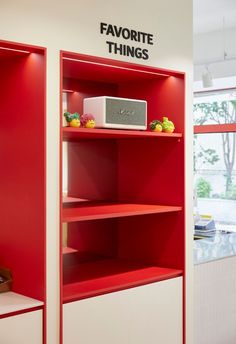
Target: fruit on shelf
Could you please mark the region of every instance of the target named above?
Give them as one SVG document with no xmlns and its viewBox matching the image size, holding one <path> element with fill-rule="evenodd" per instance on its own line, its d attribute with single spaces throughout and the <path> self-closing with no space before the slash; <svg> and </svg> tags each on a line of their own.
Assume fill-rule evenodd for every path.
<svg viewBox="0 0 236 344">
<path fill-rule="evenodd" d="M 81 123 L 82 127 L 87 128 L 94 128 L 95 126 L 95 119 L 93 115 L 91 114 L 83 114 L 81 117 Z"/>
<path fill-rule="evenodd" d="M 80 127 L 80 116 L 76 111 L 75 113 L 65 112 L 64 115 L 69 126 L 74 127 Z"/>
<path fill-rule="evenodd" d="M 163 128 L 163 132 L 170 133 L 172 133 L 174 131 L 175 127 L 173 122 L 169 120 L 168 121 L 168 117 L 163 117 L 162 128 Z"/>
<path fill-rule="evenodd" d="M 162 123 L 158 120 L 153 120 L 150 124 L 150 129 L 151 131 L 160 132 L 163 130 L 162 125 Z"/>
<path fill-rule="evenodd" d="M 69 125 L 72 127 L 80 127 L 80 120 L 76 118 L 75 118 L 70 121 L 72 122 L 69 122 Z"/>
</svg>

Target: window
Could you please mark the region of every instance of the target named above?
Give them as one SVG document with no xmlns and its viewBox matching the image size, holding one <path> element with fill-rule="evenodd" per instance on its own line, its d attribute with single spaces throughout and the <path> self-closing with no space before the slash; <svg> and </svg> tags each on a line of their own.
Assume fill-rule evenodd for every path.
<svg viewBox="0 0 236 344">
<path fill-rule="evenodd" d="M 199 214 L 210 215 L 215 220 L 217 229 L 226 229 L 232 231 L 236 231 L 236 92 L 224 91 L 226 92 L 206 93 L 196 94 L 194 101 L 194 121 L 195 125 L 194 130 L 194 176 L 195 204 L 196 210 Z"/>
</svg>

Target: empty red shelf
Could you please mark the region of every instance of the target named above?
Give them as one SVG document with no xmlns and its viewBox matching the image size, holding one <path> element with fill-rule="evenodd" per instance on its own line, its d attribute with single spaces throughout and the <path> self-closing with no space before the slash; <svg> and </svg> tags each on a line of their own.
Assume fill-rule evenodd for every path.
<svg viewBox="0 0 236 344">
<path fill-rule="evenodd" d="M 177 277 L 182 275 L 182 270 L 153 266 L 149 266 L 138 263 L 115 259 L 106 259 L 93 262 L 75 265 L 66 268 L 64 273 L 63 302 L 69 302 L 95 296 L 139 286 L 172 278 Z"/>
<path fill-rule="evenodd" d="M 91 220 L 111 218 L 131 216 L 139 215 L 152 214 L 171 212 L 181 211 L 183 207 L 177 206 L 155 205 L 140 204 L 136 204 L 111 203 L 107 204 L 91 204 L 88 206 L 85 205 L 71 208 L 67 208 L 63 209 L 62 216 L 62 222 L 70 222 Z"/>
<path fill-rule="evenodd" d="M 63 141 L 75 141 L 78 139 L 89 139 L 112 138 L 116 139 L 123 138 L 158 138 L 162 137 L 175 138 L 181 138 L 183 134 L 179 133 L 165 133 L 163 132 L 159 133 L 148 131 L 127 130 L 113 129 L 101 129 L 97 128 L 91 129 L 83 128 L 79 128 L 63 127 Z"/>
</svg>

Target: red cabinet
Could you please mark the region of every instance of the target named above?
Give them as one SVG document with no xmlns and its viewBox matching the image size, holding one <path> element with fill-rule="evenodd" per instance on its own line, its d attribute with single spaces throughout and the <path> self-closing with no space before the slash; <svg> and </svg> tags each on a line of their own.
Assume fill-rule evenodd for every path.
<svg viewBox="0 0 236 344">
<path fill-rule="evenodd" d="M 61 151 L 66 152 L 60 161 L 66 165 L 61 180 L 67 181 L 61 188 L 61 223 L 64 224 L 61 241 L 68 249 L 61 247 L 62 259 L 61 269 L 62 281 L 62 303 L 73 301 L 172 278 L 184 275 L 184 88 L 184 74 L 156 68 L 66 52 L 61 52 L 61 94 L 65 98 L 61 110 L 83 113 L 83 98 L 95 96 L 110 96 L 147 100 L 148 123 L 155 119 L 161 120 L 163 116 L 169 117 L 174 123 L 176 128 L 174 134 L 156 133 L 148 131 L 72 128 L 62 126 L 61 133 Z"/>
<path fill-rule="evenodd" d="M 22 313 L 37 308 L 43 308 L 46 293 L 45 272 L 46 200 L 45 201 L 46 187 L 45 164 L 46 158 L 45 149 L 45 120 L 46 88 L 46 52 L 44 48 L 15 43 L 0 41 L 0 73 L 1 77 L 0 90 L 1 97 L 0 118 L 0 159 L 1 163 L 0 174 L 0 196 L 1 218 L 0 243 L 0 265 L 10 269 L 13 276 L 13 293 L 3 296 L 4 302 L 0 307 L 1 318 L 5 316 L 5 309 L 11 309 L 7 313 L 8 318 L 13 312 Z M 26 304 L 22 295 L 36 300 L 27 299 Z M 40 329 L 42 333 L 42 322 Z"/>
</svg>

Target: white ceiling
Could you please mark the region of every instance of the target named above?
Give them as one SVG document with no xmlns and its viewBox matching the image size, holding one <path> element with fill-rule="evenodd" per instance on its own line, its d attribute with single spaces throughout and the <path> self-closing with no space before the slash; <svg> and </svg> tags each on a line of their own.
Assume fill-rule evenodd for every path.
<svg viewBox="0 0 236 344">
<path fill-rule="evenodd" d="M 236 0 L 193 0 L 193 14 L 194 34 L 197 34 L 209 32 L 221 30 L 223 29 L 223 17 L 225 22 L 225 29 L 229 28 L 236 27 Z"/>
</svg>

